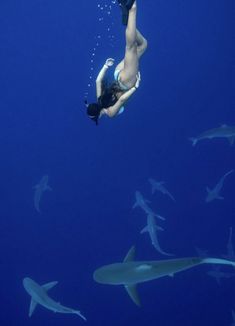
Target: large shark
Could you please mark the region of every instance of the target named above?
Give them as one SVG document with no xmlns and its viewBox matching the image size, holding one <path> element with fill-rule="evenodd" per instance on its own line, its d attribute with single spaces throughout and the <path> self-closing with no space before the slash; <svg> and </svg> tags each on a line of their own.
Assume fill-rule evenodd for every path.
<svg viewBox="0 0 235 326">
<path fill-rule="evenodd" d="M 217 183 L 213 189 L 208 188 L 208 187 L 206 188 L 207 192 L 207 196 L 205 200 L 206 202 L 210 202 L 215 199 L 224 199 L 221 195 L 220 197 L 220 192 L 223 186 L 225 178 L 235 170 L 232 170 L 228 172 L 223 176 L 222 176 L 218 183 Z"/>
<path fill-rule="evenodd" d="M 61 304 L 55 301 L 48 296 L 47 291 L 54 287 L 58 282 L 57 281 L 48 283 L 41 286 L 30 278 L 27 277 L 23 279 L 23 285 L 28 294 L 31 296 L 31 300 L 29 312 L 29 317 L 31 317 L 37 305 L 38 304 L 39 304 L 51 311 L 59 313 L 74 314 L 79 315 L 82 319 L 86 320 L 86 318 L 81 314 L 79 310 L 72 309 L 61 305 Z"/>
<path fill-rule="evenodd" d="M 155 217 L 153 215 L 149 214 L 148 213 L 147 220 L 147 226 L 145 227 L 141 230 L 141 234 L 148 231 L 152 244 L 157 251 L 163 255 L 167 255 L 170 256 L 173 255 L 162 250 L 159 243 L 157 234 L 159 230 L 160 231 L 162 231 L 164 230 L 160 227 L 156 225 Z"/>
<path fill-rule="evenodd" d="M 159 182 L 151 178 L 149 178 L 149 181 L 152 187 L 152 193 L 153 195 L 156 190 L 161 192 L 162 193 L 168 195 L 174 202 L 175 200 L 175 199 L 171 193 L 167 190 L 165 186 L 164 187 L 165 182 L 161 181 L 162 182 Z"/>
<path fill-rule="evenodd" d="M 221 271 L 221 267 L 219 266 L 214 266 L 211 270 L 207 272 L 207 274 L 215 279 L 220 286 L 221 280 L 221 279 L 225 279 L 225 278 L 227 279 L 233 277 L 235 277 L 235 273 L 233 273 L 225 272 Z"/>
<path fill-rule="evenodd" d="M 140 207 L 146 214 L 150 214 L 162 220 L 165 220 L 165 218 L 153 212 L 153 211 L 148 205 L 149 202 L 150 204 L 150 201 L 144 198 L 142 194 L 138 191 L 136 191 L 135 194 L 135 198 L 136 200 L 132 208 Z"/>
<path fill-rule="evenodd" d="M 204 132 L 198 136 L 193 138 L 188 138 L 192 141 L 192 145 L 195 146 L 199 140 L 207 139 L 222 138 L 227 138 L 232 146 L 233 142 L 234 144 L 235 136 L 235 126 L 228 126 L 225 124 L 223 124 L 223 125 L 217 128 L 211 129 Z"/>
<path fill-rule="evenodd" d="M 52 189 L 49 185 L 48 187 L 48 175 L 44 175 L 41 179 L 39 183 L 32 188 L 35 189 L 34 196 L 34 205 L 36 210 L 40 213 L 40 208 L 39 206 L 43 192 L 48 191 L 52 191 Z"/>
<path fill-rule="evenodd" d="M 175 259 L 155 261 L 134 261 L 135 247 L 132 247 L 127 254 L 123 262 L 115 263 L 98 268 L 93 275 L 95 281 L 102 284 L 117 285 L 123 285 L 131 298 L 136 305 L 140 305 L 140 302 L 136 288 L 137 284 L 160 278 L 166 276 L 172 276 L 177 273 L 202 264 L 218 264 L 235 266 L 235 263 L 224 259 L 212 258 L 191 257 Z"/>
</svg>

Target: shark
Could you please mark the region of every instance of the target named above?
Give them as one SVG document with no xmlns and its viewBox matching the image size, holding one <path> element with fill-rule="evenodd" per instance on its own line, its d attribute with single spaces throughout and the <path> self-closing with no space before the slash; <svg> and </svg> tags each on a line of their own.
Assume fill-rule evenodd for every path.
<svg viewBox="0 0 235 326">
<path fill-rule="evenodd" d="M 165 220 L 165 218 L 160 215 L 157 214 L 153 212 L 153 211 L 148 205 L 149 202 L 150 204 L 150 201 L 144 198 L 142 194 L 138 191 L 137 192 L 136 190 L 135 195 L 136 200 L 132 208 L 140 207 L 147 215 L 150 214 L 162 220 Z"/>
<path fill-rule="evenodd" d="M 43 192 L 48 191 L 52 191 L 52 189 L 48 184 L 48 175 L 44 175 L 41 179 L 39 183 L 32 188 L 35 189 L 34 196 L 34 206 L 38 213 L 39 212 L 40 214 L 40 203 Z"/>
<path fill-rule="evenodd" d="M 31 299 L 29 311 L 29 317 L 31 317 L 37 305 L 39 304 L 44 307 L 56 313 L 76 314 L 86 321 L 86 319 L 81 313 L 79 310 L 72 309 L 64 306 L 50 298 L 47 293 L 50 289 L 54 287 L 58 282 L 56 281 L 47 283 L 43 285 L 40 285 L 30 278 L 28 277 L 27 277 L 23 279 L 23 285 L 26 291 L 31 297 Z"/>
<path fill-rule="evenodd" d="M 235 273 L 230 273 L 221 271 L 221 270 L 220 266 L 214 266 L 212 270 L 208 271 L 207 274 L 208 275 L 214 278 L 215 278 L 215 279 L 220 286 L 221 280 L 222 279 L 226 278 L 227 279 L 233 277 L 235 277 Z"/>
<path fill-rule="evenodd" d="M 156 190 L 157 190 L 164 194 L 168 195 L 174 202 L 175 200 L 175 199 L 171 193 L 167 190 L 165 186 L 164 187 L 165 182 L 161 181 L 159 182 L 151 178 L 149 178 L 149 181 L 152 187 L 152 193 L 153 195 Z"/>
<path fill-rule="evenodd" d="M 211 129 L 206 131 L 202 133 L 199 136 L 190 138 L 188 139 L 192 141 L 192 145 L 194 146 L 196 145 L 198 141 L 205 139 L 223 138 L 227 138 L 228 139 L 230 144 L 233 145 L 235 138 L 235 126 L 229 126 L 225 124 L 224 124 L 220 126 L 221 127 Z"/>
<path fill-rule="evenodd" d="M 233 170 L 228 171 L 225 175 L 221 177 L 219 181 L 215 186 L 213 189 L 211 189 L 208 187 L 206 187 L 207 192 L 207 196 L 205 200 L 206 202 L 210 202 L 214 200 L 214 199 L 218 199 L 222 200 L 224 199 L 220 194 L 220 192 L 223 186 L 225 178 L 229 175 L 235 171 Z"/>
<path fill-rule="evenodd" d="M 142 234 L 146 232 L 148 232 L 153 246 L 159 253 L 163 255 L 172 256 L 173 254 L 168 253 L 162 250 L 159 243 L 157 234 L 159 230 L 160 231 L 164 231 L 162 230 L 164 229 L 156 225 L 155 217 L 153 215 L 149 214 L 148 213 L 147 220 L 147 226 L 146 226 L 142 229 L 140 233 Z"/>
<path fill-rule="evenodd" d="M 128 252 L 123 262 L 120 262 L 102 266 L 94 271 L 93 278 L 97 283 L 111 285 L 123 285 L 133 302 L 138 306 L 140 306 L 140 301 L 136 287 L 137 284 L 157 279 L 166 276 L 174 276 L 176 273 L 181 272 L 202 264 L 218 264 L 235 266 L 235 263 L 228 260 L 217 258 L 210 258 L 190 257 L 174 259 L 153 261 L 134 261 L 135 251 L 134 245 Z"/>
</svg>

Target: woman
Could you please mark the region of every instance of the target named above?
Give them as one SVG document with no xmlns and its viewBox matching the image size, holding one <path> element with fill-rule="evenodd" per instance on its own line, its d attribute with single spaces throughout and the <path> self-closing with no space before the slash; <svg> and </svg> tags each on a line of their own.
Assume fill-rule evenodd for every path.
<svg viewBox="0 0 235 326">
<path fill-rule="evenodd" d="M 132 0 L 118 0 L 120 6 L 122 10 L 123 25 L 127 23 L 126 32 L 126 41 L 125 58 L 115 67 L 114 77 L 115 81 L 108 87 L 104 85 L 104 78 L 107 71 L 114 63 L 114 59 L 111 58 L 107 59 L 103 67 L 99 73 L 96 80 L 96 89 L 97 103 L 86 104 L 88 116 L 97 124 L 101 116 L 106 115 L 111 118 L 123 112 L 125 103 L 138 88 L 140 83 L 139 60 L 147 48 L 147 41 L 137 29 L 136 26 L 136 16 L 137 8 L 136 1 Z"/>
</svg>

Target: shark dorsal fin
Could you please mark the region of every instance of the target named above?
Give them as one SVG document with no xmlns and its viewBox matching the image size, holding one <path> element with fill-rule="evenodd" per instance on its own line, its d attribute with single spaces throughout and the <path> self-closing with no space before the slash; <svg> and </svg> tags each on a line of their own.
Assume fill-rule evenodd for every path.
<svg viewBox="0 0 235 326">
<path fill-rule="evenodd" d="M 37 305 L 37 303 L 35 300 L 34 301 L 32 297 L 30 304 L 29 313 L 29 317 L 31 317 Z"/>
<path fill-rule="evenodd" d="M 125 288 L 128 293 L 130 297 L 137 306 L 140 306 L 140 302 L 138 294 L 136 287 L 136 285 L 134 284 L 132 285 L 125 285 Z"/>
<path fill-rule="evenodd" d="M 132 246 L 128 252 L 124 259 L 124 262 L 129 262 L 134 260 L 135 252 L 135 246 Z"/>
<path fill-rule="evenodd" d="M 46 291 L 50 290 L 52 288 L 58 284 L 58 282 L 56 281 L 54 281 L 52 282 L 47 283 L 43 285 L 42 284 L 42 288 Z"/>
</svg>

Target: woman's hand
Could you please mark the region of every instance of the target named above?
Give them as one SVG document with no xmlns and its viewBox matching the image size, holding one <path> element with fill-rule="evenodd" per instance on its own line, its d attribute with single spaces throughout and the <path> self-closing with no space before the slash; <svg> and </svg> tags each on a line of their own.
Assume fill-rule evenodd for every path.
<svg viewBox="0 0 235 326">
<path fill-rule="evenodd" d="M 140 72 L 138 72 L 138 74 L 136 76 L 137 79 L 134 87 L 137 89 L 138 88 L 140 84 L 141 78 Z"/>
<path fill-rule="evenodd" d="M 109 67 L 113 66 L 113 65 L 115 61 L 113 58 L 108 58 L 105 63 L 106 66 Z"/>
</svg>

